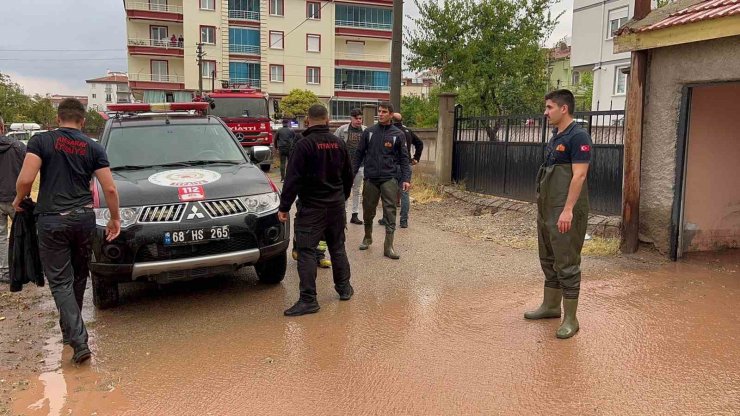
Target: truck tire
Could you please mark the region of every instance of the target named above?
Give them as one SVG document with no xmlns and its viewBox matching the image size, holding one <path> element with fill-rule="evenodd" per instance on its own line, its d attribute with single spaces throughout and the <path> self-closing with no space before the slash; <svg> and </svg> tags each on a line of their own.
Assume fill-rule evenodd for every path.
<svg viewBox="0 0 740 416">
<path fill-rule="evenodd" d="M 118 283 L 111 283 L 105 282 L 97 276 L 92 275 L 93 303 L 96 308 L 102 310 L 112 308 L 119 304 L 119 292 Z"/>
<path fill-rule="evenodd" d="M 266 284 L 278 284 L 284 279 L 287 266 L 287 249 L 286 251 L 272 258 L 255 264 L 255 270 L 260 282 Z"/>
</svg>

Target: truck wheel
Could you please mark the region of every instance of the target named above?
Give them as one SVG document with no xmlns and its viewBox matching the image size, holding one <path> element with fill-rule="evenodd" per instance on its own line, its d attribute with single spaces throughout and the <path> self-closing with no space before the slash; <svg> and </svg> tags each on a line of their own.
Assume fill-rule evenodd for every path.
<svg viewBox="0 0 740 416">
<path fill-rule="evenodd" d="M 270 259 L 255 264 L 255 268 L 259 281 L 266 284 L 276 284 L 281 282 L 285 276 L 287 265 L 287 251 L 286 251 Z"/>
<path fill-rule="evenodd" d="M 261 164 L 260 167 L 263 172 L 268 173 L 270 172 L 271 168 L 271 164 Z"/>
<path fill-rule="evenodd" d="M 119 292 L 118 283 L 111 283 L 105 282 L 97 276 L 92 275 L 93 301 L 94 306 L 98 309 L 106 309 L 114 307 L 119 304 Z"/>
</svg>

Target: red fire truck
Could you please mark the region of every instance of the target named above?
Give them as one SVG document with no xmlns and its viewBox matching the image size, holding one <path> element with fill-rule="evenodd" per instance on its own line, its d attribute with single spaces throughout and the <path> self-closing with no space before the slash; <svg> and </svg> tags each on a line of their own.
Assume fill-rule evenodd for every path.
<svg viewBox="0 0 740 416">
<path fill-rule="evenodd" d="M 252 146 L 265 146 L 272 147 L 273 138 L 268 108 L 268 100 L 266 94 L 251 88 L 243 88 L 236 86 L 228 89 L 220 89 L 207 93 L 202 97 L 196 97 L 195 101 L 207 101 L 210 105 L 209 113 L 222 119 L 237 137 L 242 146 L 246 148 L 251 156 Z M 272 156 L 267 160 L 263 161 L 260 165 L 263 171 L 269 171 L 272 161 Z"/>
</svg>

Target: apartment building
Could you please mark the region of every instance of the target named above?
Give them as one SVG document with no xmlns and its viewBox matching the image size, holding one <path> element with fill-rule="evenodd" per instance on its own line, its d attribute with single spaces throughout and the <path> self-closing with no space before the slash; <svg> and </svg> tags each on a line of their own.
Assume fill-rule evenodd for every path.
<svg viewBox="0 0 740 416">
<path fill-rule="evenodd" d="M 584 72 L 593 71 L 593 85 L 592 110 L 625 110 L 627 88 L 627 71 L 630 65 L 630 53 L 614 53 L 614 35 L 618 29 L 630 20 L 634 11 L 634 0 L 574 0 L 572 35 L 571 64 L 573 68 L 572 79 L 579 79 Z"/>
<path fill-rule="evenodd" d="M 202 41 L 205 56 L 202 68 L 204 90 L 220 88 L 222 81 L 254 87 L 268 94 L 270 101 L 279 100 L 294 89 L 308 89 L 326 103 L 334 119 L 348 118 L 349 109 L 390 97 L 390 61 L 392 10 L 392 0 L 344 0 L 340 2 L 288 0 L 124 0 L 127 19 L 129 82 L 135 98 L 147 102 L 189 102 L 199 87 L 199 74 L 196 56 L 196 45 Z"/>
<path fill-rule="evenodd" d="M 132 98 L 131 91 L 128 85 L 128 77 L 126 73 L 120 72 L 107 71 L 106 76 L 98 78 L 86 80 L 88 87 L 88 107 L 97 111 L 107 111 L 108 104 L 123 103 L 128 103 L 132 102 Z"/>
</svg>

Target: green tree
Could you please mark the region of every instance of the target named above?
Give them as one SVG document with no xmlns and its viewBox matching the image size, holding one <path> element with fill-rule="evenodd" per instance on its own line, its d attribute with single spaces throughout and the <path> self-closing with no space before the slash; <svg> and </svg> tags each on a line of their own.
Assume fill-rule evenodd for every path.
<svg viewBox="0 0 740 416">
<path fill-rule="evenodd" d="M 591 111 L 593 92 L 593 73 L 589 71 L 581 72 L 581 78 L 579 84 L 574 92 L 576 99 L 576 109 L 582 111 Z"/>
<path fill-rule="evenodd" d="M 90 108 L 87 112 L 85 119 L 85 125 L 84 129 L 86 133 L 96 137 L 101 133 L 105 125 L 105 121 L 103 117 L 96 111 Z"/>
<path fill-rule="evenodd" d="M 47 128 L 54 126 L 56 123 L 57 112 L 52 103 L 48 98 L 43 98 L 39 95 L 35 95 L 28 110 L 27 116 L 34 122 L 39 124 Z"/>
<path fill-rule="evenodd" d="M 32 103 L 30 97 L 24 94 L 23 90 L 18 84 L 13 82 L 8 75 L 0 73 L 0 111 L 6 123 L 21 122 L 28 122 L 32 121 L 29 116 L 28 113 Z"/>
<path fill-rule="evenodd" d="M 410 127 L 429 128 L 436 127 L 438 123 L 439 93 L 440 91 L 439 86 L 431 89 L 429 96 L 423 97 L 414 95 L 401 97 L 401 112 L 403 115 L 403 121 L 406 126 Z"/>
<path fill-rule="evenodd" d="M 420 17 L 414 19 L 416 29 L 407 30 L 405 45 L 409 51 L 408 66 L 413 70 L 424 70 L 434 68 L 441 70 L 441 80 L 444 87 L 457 90 L 460 102 L 466 109 L 491 115 L 540 112 L 543 93 L 547 88 L 546 51 L 542 45 L 552 31 L 557 21 L 557 17 L 553 18 L 548 9 L 554 0 L 444 0 L 440 3 L 434 0 L 414 0 L 420 12 Z"/>
<path fill-rule="evenodd" d="M 292 118 L 301 115 L 306 115 L 310 107 L 315 104 L 321 104 L 321 102 L 315 94 L 309 90 L 293 89 L 286 97 L 281 100 L 280 104 L 282 116 Z"/>
</svg>

